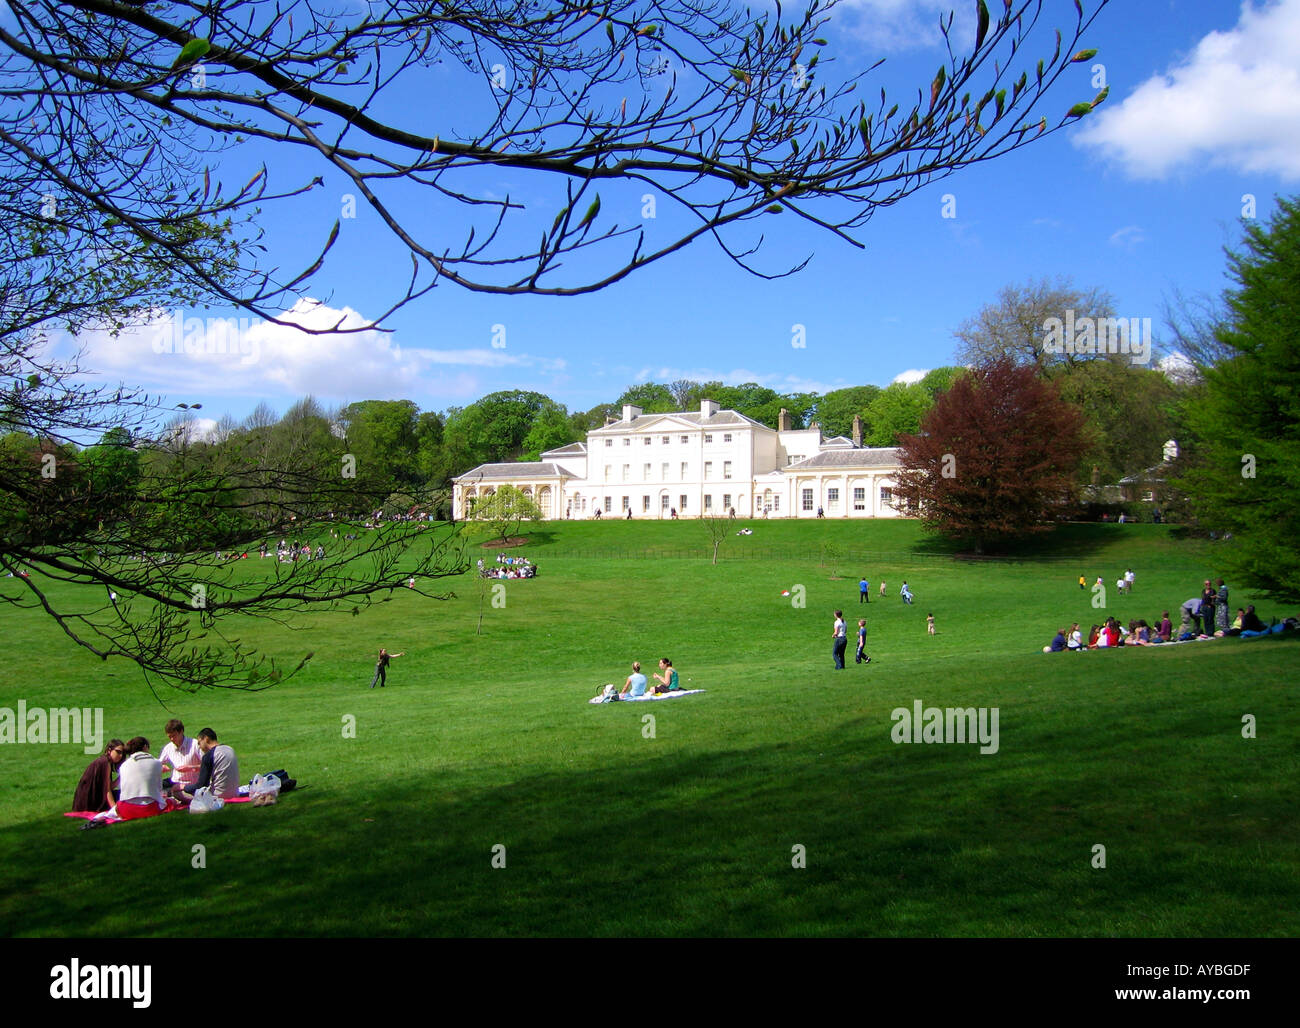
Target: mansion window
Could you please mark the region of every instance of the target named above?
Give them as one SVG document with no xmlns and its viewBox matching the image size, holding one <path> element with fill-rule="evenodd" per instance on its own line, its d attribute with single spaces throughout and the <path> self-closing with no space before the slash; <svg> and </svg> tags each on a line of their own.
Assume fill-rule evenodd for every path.
<svg viewBox="0 0 1300 1028">
<path fill-rule="evenodd" d="M 892 503 L 892 489 L 888 487 L 882 487 L 880 491 L 880 499 L 882 504 L 888 505 Z"/>
<path fill-rule="evenodd" d="M 611 512 L 612 508 L 612 498 L 608 495 L 604 497 L 604 512 L 607 513 Z"/>
<path fill-rule="evenodd" d="M 678 508 L 680 513 L 686 513 L 688 496 L 682 493 L 679 497 L 679 503 Z"/>
<path fill-rule="evenodd" d="M 652 467 L 650 463 L 645 463 L 643 466 L 643 480 L 648 482 L 651 478 L 651 469 Z"/>
<path fill-rule="evenodd" d="M 689 436 L 685 435 L 681 435 L 680 440 L 681 444 L 689 444 Z"/>
<path fill-rule="evenodd" d="M 625 512 L 630 509 L 630 498 L 627 496 L 623 496 L 621 499 L 621 510 Z"/>
<path fill-rule="evenodd" d="M 732 433 L 725 433 L 723 437 L 723 443 L 732 443 Z"/>
<path fill-rule="evenodd" d="M 802 509 L 805 511 L 812 511 L 814 508 L 814 490 L 810 488 L 806 488 L 802 490 Z"/>
<path fill-rule="evenodd" d="M 669 509 L 669 496 L 665 493 L 661 495 L 661 513 L 667 512 Z"/>
<path fill-rule="evenodd" d="M 772 506 L 773 512 L 780 512 L 780 495 L 774 495 L 772 501 Z"/>
<path fill-rule="evenodd" d="M 662 465 L 661 470 L 662 472 L 661 477 L 663 481 L 667 480 L 669 476 L 669 471 L 670 467 L 669 463 L 665 462 Z"/>
<path fill-rule="evenodd" d="M 703 508 L 705 512 L 712 511 L 712 494 L 705 494 L 703 498 Z"/>
<path fill-rule="evenodd" d="M 607 447 L 612 447 L 613 443 L 612 438 L 606 438 L 604 441 L 604 445 Z"/>
<path fill-rule="evenodd" d="M 650 510 L 650 495 L 643 495 L 642 500 L 643 499 L 642 508 L 643 513 L 648 513 Z"/>
<path fill-rule="evenodd" d="M 729 479 L 732 477 L 732 461 L 724 461 L 723 470 L 723 479 Z"/>
<path fill-rule="evenodd" d="M 611 474 L 611 465 L 607 464 L 604 467 L 604 480 L 607 484 L 610 480 Z"/>
<path fill-rule="evenodd" d="M 853 491 L 853 508 L 856 512 L 865 510 L 865 487 L 855 487 Z"/>
<path fill-rule="evenodd" d="M 681 462 L 681 480 L 685 481 L 688 477 L 688 462 Z"/>
<path fill-rule="evenodd" d="M 837 512 L 839 501 L 839 489 L 836 487 L 829 487 L 827 491 L 827 505 L 831 512 Z"/>
<path fill-rule="evenodd" d="M 704 479 L 707 480 L 711 478 L 712 474 L 713 462 L 709 461 L 704 461 Z"/>
<path fill-rule="evenodd" d="M 668 445 L 670 441 L 670 437 L 666 435 L 661 437 L 661 445 Z"/>
<path fill-rule="evenodd" d="M 631 441 L 630 437 L 623 437 L 623 444 L 625 447 L 631 445 Z"/>
<path fill-rule="evenodd" d="M 732 505 L 732 494 L 724 494 L 722 504 L 724 510 L 729 511 Z"/>
<path fill-rule="evenodd" d="M 713 440 L 713 437 L 711 433 L 706 433 L 703 440 L 705 444 L 711 444 Z"/>
<path fill-rule="evenodd" d="M 622 464 L 622 481 L 628 481 L 630 474 L 630 464 Z"/>
<path fill-rule="evenodd" d="M 648 446 L 652 444 L 652 440 L 650 436 L 645 436 L 643 442 L 644 440 L 644 445 Z"/>
</svg>

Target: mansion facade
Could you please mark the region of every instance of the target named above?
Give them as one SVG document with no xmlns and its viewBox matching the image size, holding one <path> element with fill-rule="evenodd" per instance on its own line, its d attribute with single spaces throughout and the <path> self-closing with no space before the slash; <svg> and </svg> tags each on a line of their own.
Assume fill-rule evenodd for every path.
<svg viewBox="0 0 1300 1028">
<path fill-rule="evenodd" d="M 455 517 L 472 518 L 472 504 L 506 485 L 516 486 L 535 501 L 546 519 L 655 518 L 725 515 L 734 509 L 738 517 L 805 517 L 870 518 L 902 516 L 894 497 L 898 450 L 894 448 L 863 448 L 860 421 L 855 417 L 853 438 L 824 438 L 815 421 L 808 429 L 791 430 L 789 414 L 782 410 L 778 431 L 705 399 L 698 411 L 650 414 L 633 405 L 623 406 L 622 417 L 588 433 L 586 440 L 542 453 L 539 462 L 486 463 L 452 479 Z"/>
</svg>

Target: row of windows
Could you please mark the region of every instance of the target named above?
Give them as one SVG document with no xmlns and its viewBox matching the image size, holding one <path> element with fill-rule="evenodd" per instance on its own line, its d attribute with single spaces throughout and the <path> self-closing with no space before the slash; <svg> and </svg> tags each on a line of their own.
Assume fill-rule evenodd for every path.
<svg viewBox="0 0 1300 1028">
<path fill-rule="evenodd" d="M 730 480 L 733 476 L 733 461 L 723 461 L 722 478 Z M 645 463 L 642 467 L 641 481 L 652 481 L 652 463 Z M 707 460 L 704 464 L 704 479 L 708 480 L 714 478 L 714 462 Z M 670 462 L 662 462 L 659 481 L 668 481 L 670 477 Z M 679 481 L 686 481 L 690 479 L 688 462 L 681 462 Z M 631 480 L 631 464 L 623 464 L 621 481 L 625 482 Z M 613 465 L 607 464 L 604 467 L 604 482 L 609 483 L 611 480 Z"/>
<path fill-rule="evenodd" d="M 838 513 L 840 504 L 840 489 L 836 487 L 828 487 L 826 493 L 826 504 L 828 513 Z M 866 508 L 866 487 L 854 487 L 853 492 L 853 510 L 863 512 Z M 815 490 L 811 488 L 802 488 L 801 493 L 801 506 L 804 511 L 813 511 L 815 507 Z M 889 505 L 892 501 L 892 489 L 888 487 L 880 487 L 880 500 L 883 505 Z"/>
<path fill-rule="evenodd" d="M 733 433 L 722 433 L 722 440 L 723 444 L 730 444 L 733 440 Z M 706 444 L 712 444 L 714 440 L 714 433 L 705 433 L 702 440 Z M 682 434 L 679 438 L 680 444 L 689 445 L 691 436 Z M 665 435 L 660 437 L 660 445 L 670 445 L 671 436 Z M 633 445 L 631 436 L 624 436 L 621 443 L 626 447 Z M 653 436 L 647 435 L 642 437 L 644 446 L 652 445 Z M 613 437 L 607 437 L 603 444 L 608 448 L 614 445 Z"/>
<path fill-rule="evenodd" d="M 598 498 L 592 501 L 592 509 L 599 507 L 606 513 L 611 513 L 613 497 L 606 495 L 602 500 Z M 681 494 L 678 498 L 678 504 L 675 509 L 680 513 L 685 513 L 688 509 L 688 494 Z M 714 498 L 712 494 L 706 494 L 703 498 L 703 508 L 706 512 L 714 510 Z M 660 497 L 661 513 L 670 513 L 670 497 L 665 494 Z M 651 509 L 651 496 L 641 495 L 641 512 L 649 513 Z M 722 494 L 721 510 L 730 510 L 733 498 L 732 494 Z M 631 507 L 631 497 L 622 495 L 620 511 L 627 512 Z M 579 512 L 587 512 L 587 501 L 584 497 L 577 500 Z M 776 498 L 776 505 L 774 509 L 779 510 L 779 498 Z"/>
</svg>

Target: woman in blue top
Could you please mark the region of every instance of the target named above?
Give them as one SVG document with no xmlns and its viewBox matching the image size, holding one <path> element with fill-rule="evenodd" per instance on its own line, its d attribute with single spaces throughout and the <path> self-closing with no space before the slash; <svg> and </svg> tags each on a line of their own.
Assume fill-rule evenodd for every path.
<svg viewBox="0 0 1300 1028">
<path fill-rule="evenodd" d="M 642 674 L 639 662 L 634 662 L 632 666 L 633 672 L 627 679 L 624 687 L 620 694 L 620 699 L 628 699 L 640 697 L 645 694 L 647 683 L 646 675 Z"/>
<path fill-rule="evenodd" d="M 679 684 L 678 673 L 669 658 L 661 658 L 659 664 L 662 674 L 655 672 L 654 677 L 659 684 L 653 689 L 656 694 L 678 690 L 681 688 Z"/>
</svg>

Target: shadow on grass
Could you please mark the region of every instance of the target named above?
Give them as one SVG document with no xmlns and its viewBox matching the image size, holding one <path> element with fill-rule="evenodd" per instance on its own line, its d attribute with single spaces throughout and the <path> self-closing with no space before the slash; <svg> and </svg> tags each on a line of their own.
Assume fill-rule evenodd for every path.
<svg viewBox="0 0 1300 1028">
<path fill-rule="evenodd" d="M 359 783 L 350 793 L 310 788 L 269 809 L 233 808 L 211 816 L 179 815 L 81 833 L 66 819 L 46 819 L 0 831 L 0 856 L 10 873 L 0 919 L 6 935 L 186 935 L 201 915 L 205 934 L 226 936 L 979 935 L 1294 935 L 1294 854 L 1298 836 L 1281 793 L 1294 770 L 1294 738 L 1259 739 L 1244 762 L 1238 740 L 1214 727 L 1241 704 L 1227 698 L 1153 712 L 1145 702 L 1084 708 L 1078 726 L 1039 716 L 1032 699 L 1003 708 L 1003 749 L 983 757 L 975 746 L 892 745 L 884 710 L 789 743 L 689 753 L 640 736 L 636 710 L 595 708 L 596 716 L 629 717 L 626 758 L 608 772 L 544 773 L 485 789 L 473 768 L 416 780 Z M 1108 869 L 1092 867 L 1096 844 L 1108 848 Z M 791 866 L 802 846 L 807 868 Z"/>
</svg>

